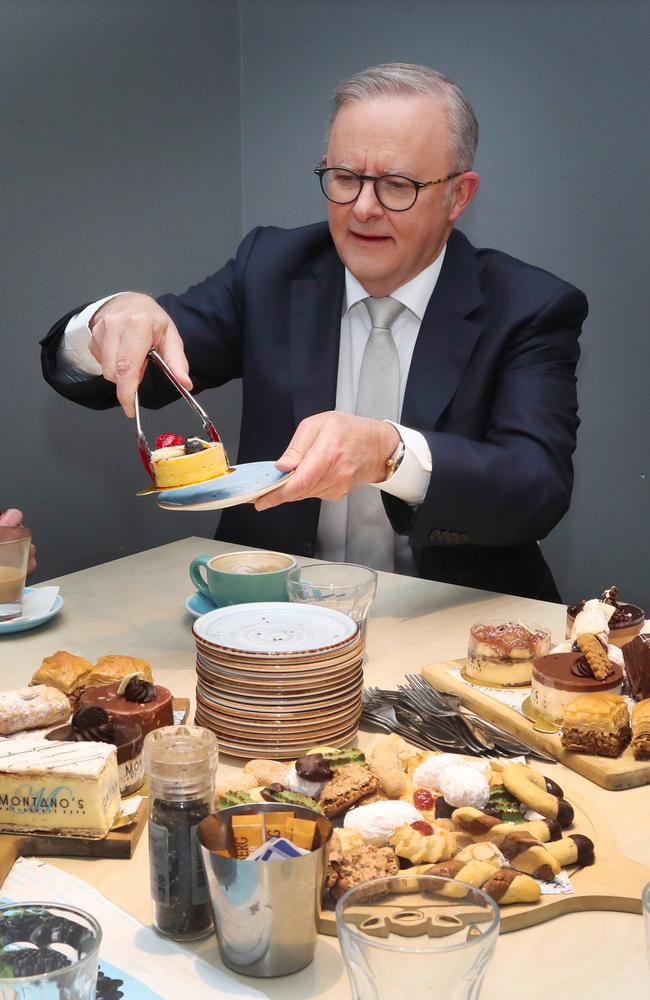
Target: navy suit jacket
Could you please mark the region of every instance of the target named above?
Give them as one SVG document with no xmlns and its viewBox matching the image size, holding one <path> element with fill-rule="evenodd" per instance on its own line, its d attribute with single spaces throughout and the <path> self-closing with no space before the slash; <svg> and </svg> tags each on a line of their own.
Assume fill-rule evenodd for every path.
<svg viewBox="0 0 650 1000">
<path fill-rule="evenodd" d="M 582 292 L 552 275 L 492 249 L 476 249 L 456 230 L 449 239 L 443 266 L 417 336 L 400 422 L 423 433 L 431 448 L 433 472 L 426 498 L 417 510 L 384 493 L 384 502 L 395 531 L 409 536 L 419 574 L 430 579 L 552 600 L 559 596 L 537 544 L 567 511 L 573 486 L 572 458 L 578 426 L 575 369 L 579 354 L 578 338 L 588 305 Z M 157 300 L 170 314 L 182 335 L 196 391 L 241 377 L 243 385 L 243 411 L 238 462 L 276 459 L 283 452 L 302 418 L 335 407 L 340 328 L 344 290 L 344 270 L 325 223 L 296 229 L 256 228 L 243 241 L 233 261 L 180 296 L 166 295 Z M 320 503 L 315 498 L 258 513 L 249 505 L 224 510 L 216 536 L 225 540 L 309 555 L 314 551 Z M 80 384 L 56 380 L 54 357 L 67 321 L 80 307 L 58 321 L 42 342 L 44 377 L 63 395 L 95 409 L 116 405 L 114 387 L 99 377 Z M 141 402 L 156 409 L 175 398 L 175 390 L 154 366 L 149 366 L 141 390 Z"/>
</svg>

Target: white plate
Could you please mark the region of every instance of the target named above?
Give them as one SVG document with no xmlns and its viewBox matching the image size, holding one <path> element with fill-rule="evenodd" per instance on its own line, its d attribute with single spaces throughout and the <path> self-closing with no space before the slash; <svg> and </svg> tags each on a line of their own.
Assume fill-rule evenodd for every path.
<svg viewBox="0 0 650 1000">
<path fill-rule="evenodd" d="M 215 645 L 241 651 L 266 655 L 317 652 L 348 640 L 356 633 L 357 627 L 354 621 L 344 614 L 324 607 L 276 602 L 261 602 L 233 606 L 216 610 L 203 615 L 194 622 L 193 631 L 198 638 Z"/>
<path fill-rule="evenodd" d="M 172 510 L 213 510 L 251 502 L 282 485 L 292 475 L 277 469 L 274 462 L 258 462 L 234 466 L 233 471 L 223 476 L 200 483 L 173 489 L 167 489 L 157 494 L 157 504 L 162 508 Z"/>
</svg>

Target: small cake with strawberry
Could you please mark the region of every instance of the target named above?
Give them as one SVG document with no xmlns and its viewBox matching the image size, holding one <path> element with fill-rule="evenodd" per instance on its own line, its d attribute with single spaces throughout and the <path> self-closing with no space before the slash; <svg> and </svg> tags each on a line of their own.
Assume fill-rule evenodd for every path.
<svg viewBox="0 0 650 1000">
<path fill-rule="evenodd" d="M 181 436 L 173 433 L 166 433 L 159 436 L 156 442 L 156 447 L 151 456 L 156 485 L 161 488 L 172 488 L 196 484 L 222 476 L 228 472 L 228 462 L 222 442 L 205 441 L 199 438 L 193 437 L 186 440 Z"/>
</svg>

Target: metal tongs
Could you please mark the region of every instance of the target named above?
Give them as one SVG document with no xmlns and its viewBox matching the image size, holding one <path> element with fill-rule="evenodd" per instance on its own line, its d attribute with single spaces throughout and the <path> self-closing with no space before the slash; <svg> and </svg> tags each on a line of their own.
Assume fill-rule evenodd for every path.
<svg viewBox="0 0 650 1000">
<path fill-rule="evenodd" d="M 146 356 L 160 368 L 173 384 L 180 394 L 200 419 L 205 432 L 214 443 L 221 443 L 221 439 L 213 423 L 205 411 L 178 379 L 170 367 L 156 350 L 151 349 Z M 141 425 L 138 391 L 136 390 L 134 399 L 135 421 L 138 446 L 141 459 L 152 481 L 155 486 L 155 477 L 152 460 L 152 453 Z M 229 465 L 227 454 L 225 455 L 227 464 Z"/>
</svg>

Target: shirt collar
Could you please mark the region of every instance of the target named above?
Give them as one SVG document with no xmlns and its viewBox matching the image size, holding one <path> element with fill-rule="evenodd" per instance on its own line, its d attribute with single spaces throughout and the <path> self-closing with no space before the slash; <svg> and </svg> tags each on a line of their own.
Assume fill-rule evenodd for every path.
<svg viewBox="0 0 650 1000">
<path fill-rule="evenodd" d="M 391 297 L 395 298 L 408 308 L 421 322 L 440 274 L 446 250 L 446 243 L 439 255 L 431 264 L 412 279 L 401 286 L 391 293 Z M 344 315 L 359 302 L 368 297 L 368 293 L 350 271 L 345 267 L 345 298 L 343 308 Z"/>
</svg>

